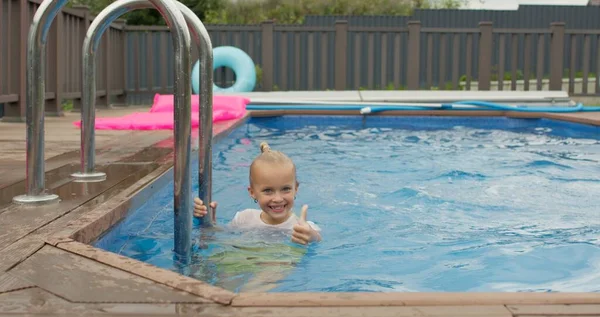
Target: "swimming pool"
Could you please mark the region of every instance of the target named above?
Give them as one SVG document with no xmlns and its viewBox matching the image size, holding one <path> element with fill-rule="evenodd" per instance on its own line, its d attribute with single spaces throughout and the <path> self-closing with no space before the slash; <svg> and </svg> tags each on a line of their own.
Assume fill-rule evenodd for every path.
<svg viewBox="0 0 600 317">
<path fill-rule="evenodd" d="M 214 145 L 214 199 L 220 202 L 217 218 L 220 224 L 226 224 L 238 210 L 255 207 L 246 192 L 249 164 L 258 151 L 258 143 L 268 141 L 274 149 L 283 150 L 296 161 L 300 186 L 297 204 L 309 204 L 308 218 L 323 227 L 324 242 L 306 248 L 295 246 L 284 236 L 272 233 L 259 237 L 227 231 L 205 232 L 196 244 L 194 264 L 182 269 L 172 261 L 172 183 L 167 185 L 97 241 L 95 246 L 165 268 L 175 270 L 230 290 L 263 289 L 274 292 L 435 291 L 600 291 L 600 260 L 600 128 L 541 119 L 433 117 L 284 116 L 267 118 L 254 118 Z"/>
</svg>

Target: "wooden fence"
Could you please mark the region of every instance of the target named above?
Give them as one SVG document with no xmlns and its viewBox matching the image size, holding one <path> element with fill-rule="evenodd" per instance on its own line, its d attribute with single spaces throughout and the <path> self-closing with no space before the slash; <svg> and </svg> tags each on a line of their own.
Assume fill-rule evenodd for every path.
<svg viewBox="0 0 600 317">
<path fill-rule="evenodd" d="M 72 100 L 77 104 L 81 97 L 81 68 L 83 39 L 92 19 L 87 8 L 64 9 L 57 16 L 50 30 L 47 46 L 46 91 L 46 115 L 62 115 L 64 100 Z M 1 0 L 0 5 L 0 104 L 4 104 L 4 120 L 22 121 L 25 115 L 26 49 L 27 33 L 35 11 L 42 0 Z M 105 32 L 99 49 L 98 62 L 98 92 L 99 104 L 106 105 L 108 101 L 114 102 L 125 97 L 124 80 L 125 65 L 122 57 L 125 52 L 124 27 L 122 23 L 115 23 Z"/>
<path fill-rule="evenodd" d="M 543 29 L 500 29 L 485 21 L 473 28 L 425 28 L 417 21 L 410 22 L 404 27 L 359 27 L 348 25 L 347 21 L 338 21 L 332 26 L 277 25 L 269 21 L 258 25 L 206 25 L 214 46 L 234 45 L 248 53 L 258 67 L 258 90 L 333 90 L 388 89 L 428 90 L 432 89 L 493 90 L 565 90 L 572 95 L 599 95 L 600 53 L 600 30 L 568 30 L 564 23 L 556 22 Z M 103 37 L 98 58 L 98 107 L 114 104 L 149 103 L 154 93 L 168 93 L 172 91 L 174 67 L 171 36 L 166 27 L 132 27 L 119 22 L 112 25 Z M 77 108 L 81 97 L 81 52 L 84 35 L 93 18 L 85 7 L 62 9 L 53 23 L 47 48 L 46 111 L 48 115 L 61 115 L 66 103 Z M 25 70 L 27 33 L 33 15 L 41 0 L 0 0 L 0 104 L 4 110 L 4 120 L 23 120 L 25 113 Z M 217 70 L 215 80 L 218 85 L 226 85 L 234 80 L 234 74 L 227 70 Z M 198 51 L 193 48 L 193 60 L 197 61 Z"/>
</svg>

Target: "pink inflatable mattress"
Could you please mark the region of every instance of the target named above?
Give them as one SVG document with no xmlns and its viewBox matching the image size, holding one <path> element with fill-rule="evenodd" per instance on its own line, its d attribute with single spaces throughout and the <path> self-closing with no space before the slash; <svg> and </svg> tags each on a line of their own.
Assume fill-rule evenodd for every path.
<svg viewBox="0 0 600 317">
<path fill-rule="evenodd" d="M 173 95 L 164 95 L 156 94 L 153 105 L 149 112 L 138 112 L 120 117 L 114 117 L 96 118 L 95 123 L 95 129 L 102 130 L 172 130 L 174 125 L 174 99 Z M 217 95 L 213 97 L 213 122 L 229 120 L 240 118 L 244 116 L 246 112 L 246 105 L 251 101 L 247 98 L 238 96 L 221 95 Z M 199 95 L 192 95 L 192 128 L 197 128 L 199 125 Z M 82 121 L 76 121 L 73 125 L 80 127 Z"/>
</svg>

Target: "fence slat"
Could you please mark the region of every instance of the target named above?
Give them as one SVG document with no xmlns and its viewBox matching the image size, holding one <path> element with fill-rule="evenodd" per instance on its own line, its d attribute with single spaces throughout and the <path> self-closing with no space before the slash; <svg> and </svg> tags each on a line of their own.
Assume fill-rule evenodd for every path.
<svg viewBox="0 0 600 317">
<path fill-rule="evenodd" d="M 105 46 L 103 52 L 103 60 L 101 64 L 104 70 L 104 82 L 105 94 L 104 99 L 100 105 L 108 108 L 111 104 L 111 91 L 112 75 L 112 71 L 113 65 L 111 65 L 111 41 L 112 37 L 110 28 L 108 28 L 104 35 L 105 38 L 104 41 Z M 154 69 L 154 63 L 148 65 L 148 68 L 152 70 Z"/>
<path fill-rule="evenodd" d="M 167 66 L 167 54 L 168 38 L 167 40 L 168 32 L 161 32 L 160 39 L 160 45 L 159 49 L 160 55 L 160 68 L 161 86 L 162 90 L 166 92 L 168 85 Z"/>
<path fill-rule="evenodd" d="M 577 51 L 576 46 L 576 35 L 570 35 L 570 56 L 569 77 L 569 85 L 568 90 L 569 94 L 573 94 L 574 92 L 574 81 L 575 77 L 576 59 L 576 55 Z"/>
<path fill-rule="evenodd" d="M 140 32 L 135 32 L 133 38 L 132 45 L 133 51 L 133 55 L 132 60 L 135 61 L 139 61 L 134 64 L 133 74 L 134 88 L 135 92 L 140 92 L 141 85 L 140 80 L 141 75 L 140 74 L 140 62 L 139 64 L 140 56 L 140 47 L 141 43 L 140 38 Z"/>
<path fill-rule="evenodd" d="M 590 64 L 590 36 L 588 35 L 583 35 L 584 37 L 583 58 L 583 78 L 582 82 L 583 82 L 582 91 L 583 95 L 588 93 L 588 79 Z"/>
<path fill-rule="evenodd" d="M 146 42 L 146 49 L 145 47 L 147 64 L 146 71 L 146 80 L 147 84 L 146 90 L 150 91 L 154 90 L 154 69 L 153 64 L 154 66 L 153 41 L 153 32 L 145 32 Z M 194 62 L 194 59 L 192 59 L 192 66 Z"/>
<path fill-rule="evenodd" d="M 518 35 L 516 34 L 512 34 L 512 41 L 511 48 L 512 52 L 511 57 L 511 90 L 516 90 L 517 85 L 517 81 L 518 55 Z"/>
<path fill-rule="evenodd" d="M 12 75 L 11 66 L 11 45 L 15 43 L 13 41 L 14 35 L 12 29 L 11 19 L 12 11 L 12 0 L 9 0 L 7 5 L 6 16 L 5 18 L 7 22 L 6 34 L 9 41 L 1 41 L 7 45 L 6 50 L 6 73 L 10 76 L 6 78 L 5 89 L 4 94 L 11 94 L 13 93 L 11 85 L 12 83 L 11 77 L 17 77 Z"/>
<path fill-rule="evenodd" d="M 354 77 L 354 89 L 360 89 L 361 84 L 360 79 L 362 75 L 361 62 L 361 40 L 360 33 L 351 33 L 353 34 L 354 42 Z"/>
<path fill-rule="evenodd" d="M 9 78 L 8 83 L 9 93 L 18 95 L 18 101 L 5 104 L 3 120 L 12 121 L 22 121 L 25 119 L 26 103 L 26 51 L 27 47 L 26 43 L 29 25 L 29 2 L 26 0 L 19 0 L 17 6 L 9 6 L 8 18 L 7 25 L 11 25 L 10 33 L 11 41 L 9 45 L 9 61 L 8 66 L 13 78 Z M 11 17 L 18 19 L 15 23 Z"/>
<path fill-rule="evenodd" d="M 596 36 L 597 44 L 596 65 L 595 84 L 595 92 L 596 94 L 600 94 L 600 36 Z"/>
<path fill-rule="evenodd" d="M 426 72 L 427 70 L 426 77 L 426 88 L 430 90 L 433 85 L 433 36 L 431 33 L 427 34 L 427 57 Z"/>
<path fill-rule="evenodd" d="M 281 42 L 280 48 L 281 52 L 281 65 L 280 69 L 281 87 L 284 91 L 289 89 L 288 81 L 288 77 L 291 73 L 289 70 L 289 66 L 288 55 L 289 57 L 288 48 L 288 32 L 281 32 L 280 36 Z"/>
<path fill-rule="evenodd" d="M 328 60 L 328 54 L 329 49 L 328 44 L 328 38 L 329 34 L 326 32 L 321 32 L 321 45 L 320 43 L 321 50 L 320 54 L 321 60 L 320 58 L 321 63 L 320 68 L 321 82 L 320 89 L 323 90 L 327 89 L 329 87 L 327 74 L 329 73 Z"/>
<path fill-rule="evenodd" d="M 504 75 L 506 64 L 506 34 L 500 34 L 499 37 L 499 56 L 498 77 L 498 90 L 503 92 L 504 88 Z"/>
<path fill-rule="evenodd" d="M 473 49 L 473 39 L 474 33 L 469 33 L 468 35 L 467 33 L 466 46 L 466 64 L 467 62 L 466 69 L 466 82 L 465 89 L 467 90 L 471 90 L 471 86 L 473 71 L 472 69 L 473 65 L 472 53 Z"/>
<path fill-rule="evenodd" d="M 525 34 L 524 37 L 525 38 L 524 43 L 524 77 L 524 89 L 525 91 L 529 91 L 529 84 L 531 65 L 531 41 L 532 39 L 531 34 Z"/>
<path fill-rule="evenodd" d="M 446 71 L 446 59 L 447 55 L 445 54 L 439 54 L 439 70 L 438 87 L 441 91 L 445 89 Z M 446 44 L 447 34 L 443 33 L 441 34 L 440 35 L 440 52 L 447 52 Z"/>
<path fill-rule="evenodd" d="M 347 21 L 336 21 L 335 26 L 335 79 L 334 84 L 336 90 L 342 90 L 346 89 L 347 83 L 347 57 L 348 43 L 347 39 L 348 29 L 348 25 Z"/>
<path fill-rule="evenodd" d="M 415 90 L 419 89 L 420 84 L 420 80 L 419 76 L 420 72 L 420 48 L 421 26 L 421 22 L 417 21 L 410 21 L 408 26 L 409 32 L 409 40 L 408 47 L 409 51 L 408 56 L 408 60 L 407 85 L 409 90 Z"/>
<path fill-rule="evenodd" d="M 47 101 L 46 113 L 57 116 L 61 116 L 63 111 L 62 110 L 63 92 L 62 94 L 63 82 L 63 75 L 61 70 L 63 67 L 62 39 L 63 31 L 63 13 L 58 13 L 53 26 L 54 29 L 50 39 L 52 45 L 53 51 L 51 55 L 53 60 L 51 61 L 54 71 L 49 74 L 47 73 L 50 77 L 48 84 L 49 88 L 54 92 L 54 99 Z"/>
<path fill-rule="evenodd" d="M 452 89 L 456 90 L 458 88 L 459 84 L 459 35 L 457 34 L 453 34 L 453 53 L 452 82 Z"/>
<path fill-rule="evenodd" d="M 381 51 L 380 58 L 381 62 L 380 75 L 380 79 L 381 87 L 382 89 L 386 87 L 388 83 L 387 82 L 387 73 L 388 67 L 387 67 L 388 45 L 388 35 L 389 34 L 385 33 L 381 35 Z"/>
<path fill-rule="evenodd" d="M 374 80 L 374 51 L 373 53 L 374 47 L 374 37 L 373 33 L 369 32 L 367 35 L 367 86 L 369 89 L 373 89 L 375 85 Z"/>
<path fill-rule="evenodd" d="M 261 25 L 262 35 L 262 49 L 261 56 L 262 54 L 263 72 L 263 90 L 267 91 L 271 91 L 273 88 L 273 72 L 274 68 L 273 61 L 273 31 L 274 25 L 273 21 L 266 21 Z"/>
<path fill-rule="evenodd" d="M 537 55 L 537 59 L 536 57 L 537 62 L 536 69 L 536 87 L 537 91 L 542 90 L 543 86 L 544 68 L 544 60 L 545 56 L 544 52 L 545 42 L 545 38 L 543 34 L 538 35 Z"/>
<path fill-rule="evenodd" d="M 295 67 L 294 71 L 295 77 L 295 83 L 296 87 L 300 87 L 301 85 L 301 65 L 302 51 L 300 43 L 300 35 L 299 33 L 295 33 L 293 34 L 294 38 L 294 63 Z"/>
<path fill-rule="evenodd" d="M 402 52 L 401 39 L 401 35 L 402 34 L 398 33 L 394 35 L 394 65 L 395 69 L 394 76 L 394 86 L 398 88 L 398 90 L 401 86 L 401 78 L 402 72 L 403 70 L 401 60 L 402 62 Z"/>
<path fill-rule="evenodd" d="M 551 24 L 552 35 L 551 36 L 550 63 L 550 90 L 562 90 L 562 77 L 563 69 L 564 51 L 564 47 L 565 23 L 557 23 L 559 22 Z"/>
<path fill-rule="evenodd" d="M 4 84 L 4 76 L 8 72 L 4 70 L 4 47 L 8 41 L 0 41 L 0 96 L 2 96 L 5 92 L 3 88 L 4 87 L 3 82 Z M 0 0 L 0 37 L 1 39 L 4 35 L 3 22 L 6 18 L 4 16 L 4 2 Z M 6 33 L 9 34 L 11 33 Z"/>
<path fill-rule="evenodd" d="M 307 66 L 308 66 L 307 71 L 307 75 L 308 79 L 307 88 L 309 90 L 314 90 L 315 86 L 314 85 L 314 76 L 315 72 L 314 65 L 315 65 L 314 60 L 315 53 L 314 46 L 315 48 L 314 41 L 314 34 L 309 32 L 308 36 L 307 51 L 308 49 L 307 59 L 308 57 Z"/>
</svg>

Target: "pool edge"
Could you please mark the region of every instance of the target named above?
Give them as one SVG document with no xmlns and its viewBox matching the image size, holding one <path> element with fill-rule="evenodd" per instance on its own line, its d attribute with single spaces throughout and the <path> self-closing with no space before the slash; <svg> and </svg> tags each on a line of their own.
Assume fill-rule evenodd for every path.
<svg viewBox="0 0 600 317">
<path fill-rule="evenodd" d="M 595 126 L 600 126 L 600 113 L 585 112 L 581 113 L 557 113 L 535 112 L 497 111 L 476 110 L 470 111 L 429 110 L 411 110 L 393 111 L 381 111 L 375 114 L 365 116 L 446 116 L 469 117 L 502 117 L 518 119 L 548 119 Z M 358 110 L 251 110 L 251 117 L 266 117 L 290 115 L 328 115 L 332 116 L 339 115 L 360 115 Z"/>
<path fill-rule="evenodd" d="M 423 305 L 432 306 L 519 305 L 555 305 L 600 304 L 600 293 L 583 292 L 579 293 L 538 293 L 504 292 L 485 293 L 471 292 L 446 292 L 434 293 L 412 292 L 352 293 L 348 292 L 328 293 L 234 293 L 156 266 L 93 247 L 89 243 L 104 233 L 126 216 L 129 211 L 135 209 L 136 197 L 141 193 L 149 195 L 161 187 L 157 182 L 165 181 L 172 168 L 172 160 L 167 160 L 161 166 L 142 178 L 106 203 L 91 211 L 68 226 L 68 230 L 45 239 L 47 243 L 61 249 L 167 286 L 196 295 L 222 305 L 237 307 L 295 307 L 386 306 L 406 306 Z M 447 111 L 389 111 L 377 115 L 464 116 L 503 116 L 511 118 L 544 118 L 600 126 L 600 119 L 585 120 L 579 117 L 540 113 L 524 113 L 489 111 L 462 113 Z M 245 116 L 214 135 L 214 141 L 218 141 L 244 123 L 251 117 L 278 116 L 293 114 L 298 115 L 356 115 L 356 112 L 330 111 L 286 111 L 249 111 Z"/>
</svg>

